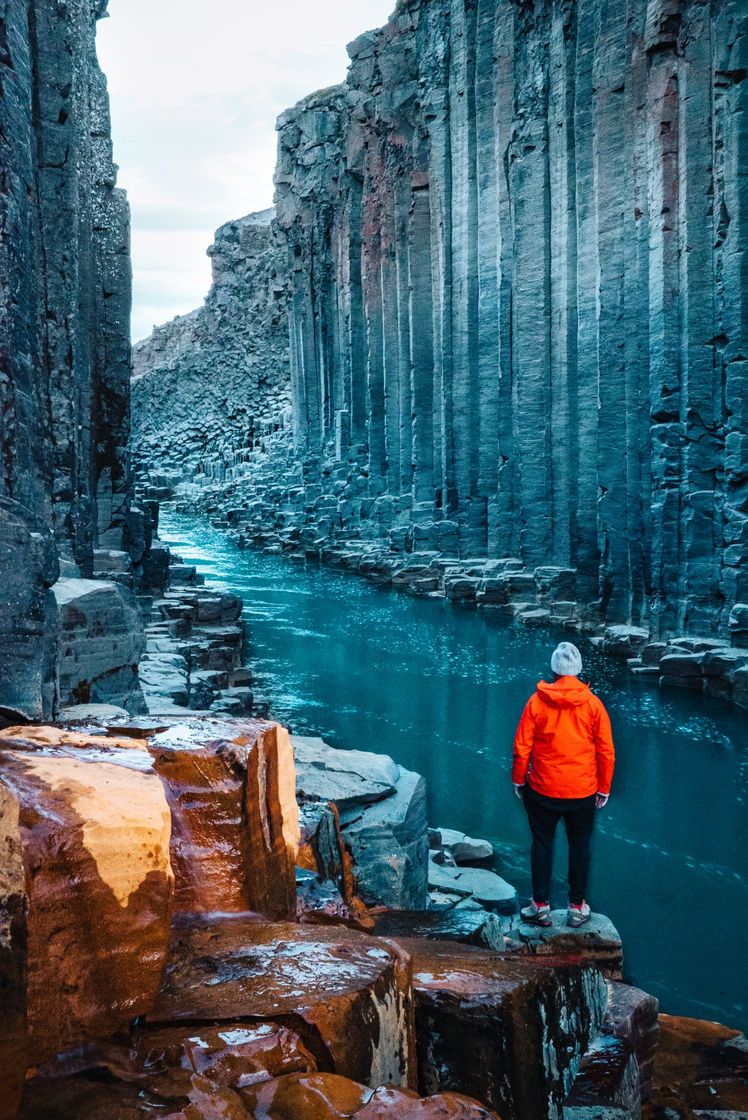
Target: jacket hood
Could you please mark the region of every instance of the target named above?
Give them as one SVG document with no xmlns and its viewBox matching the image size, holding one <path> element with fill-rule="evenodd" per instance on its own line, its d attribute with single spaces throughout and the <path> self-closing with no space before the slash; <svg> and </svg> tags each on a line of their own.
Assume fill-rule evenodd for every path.
<svg viewBox="0 0 748 1120">
<path fill-rule="evenodd" d="M 543 701 L 553 707 L 562 708 L 569 708 L 578 706 L 589 700 L 591 692 L 588 686 L 575 677 L 571 676 L 564 676 L 550 684 L 544 681 L 540 681 L 537 686 L 537 692 Z"/>
</svg>

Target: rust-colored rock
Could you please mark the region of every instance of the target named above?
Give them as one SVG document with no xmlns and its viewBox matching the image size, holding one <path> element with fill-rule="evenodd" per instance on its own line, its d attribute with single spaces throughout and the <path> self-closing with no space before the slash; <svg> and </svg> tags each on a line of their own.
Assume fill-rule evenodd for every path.
<svg viewBox="0 0 748 1120">
<path fill-rule="evenodd" d="M 423 1099 L 419 1098 L 415 1093 L 384 1087 L 376 1090 L 367 1104 L 356 1116 L 356 1120 L 425 1120 L 498 1120 L 495 1112 L 460 1094 L 446 1093 Z"/>
<path fill-rule="evenodd" d="M 137 742 L 82 735 L 53 728 L 18 728 L 5 731 L 0 738 L 0 973 L 4 1006 L 0 1022 L 0 1113 L 11 1114 L 26 1067 L 88 1039 L 107 1036 L 150 1008 L 158 988 L 167 952 L 173 887 L 169 855 L 170 815 L 164 792 L 148 755 Z"/>
<path fill-rule="evenodd" d="M 311 927 L 239 917 L 219 921 L 183 922 L 176 928 L 161 993 L 148 1020 L 163 1024 L 189 1020 L 223 1022 L 251 1019 L 255 1022 L 281 1020 L 297 1031 L 323 1071 L 338 1073 L 371 1086 L 390 1084 L 410 1086 L 415 1077 L 413 1021 L 410 962 L 406 954 L 392 943 L 342 928 Z"/>
<path fill-rule="evenodd" d="M 296 912 L 294 867 L 299 843 L 298 811 L 295 798 L 295 768 L 288 732 L 277 724 L 247 719 L 223 719 L 211 717 L 164 718 L 132 720 L 124 727 L 111 727 L 114 736 L 124 733 L 142 738 L 164 783 L 173 818 L 171 857 L 176 879 L 175 911 L 200 913 L 257 911 L 274 918 L 294 917 Z"/>
<path fill-rule="evenodd" d="M 426 1094 L 449 1090 L 464 1093 L 501 1113 L 505 1120 L 538 1120 L 559 1115 L 566 1092 L 594 1033 L 602 1021 L 608 995 L 600 972 L 584 960 L 541 958 L 503 957 L 493 952 L 449 942 L 398 939 L 412 958 L 415 993 L 419 1091 Z"/>
<path fill-rule="evenodd" d="M 651 1097 L 643 1112 L 644 1120 L 654 1120 L 665 1115 L 670 1120 L 690 1120 L 693 1116 L 734 1118 L 748 1115 L 748 1040 L 744 1034 L 713 1022 L 660 1015 L 660 1043 L 655 1061 Z"/>
<path fill-rule="evenodd" d="M 448 1093 L 423 1100 L 414 1092 L 397 1088 L 381 1087 L 373 1091 L 339 1076 L 327 1074 L 293 1075 L 262 1085 L 242 1095 L 256 1120 L 363 1120 L 496 1120 L 496 1114 L 463 1096 Z"/>
<path fill-rule="evenodd" d="M 271 1023 L 251 1025 L 236 1023 L 210 1028 L 188 1029 L 184 1027 L 145 1032 L 136 1039 L 132 1068 L 137 1077 L 149 1082 L 159 1095 L 168 1096 L 181 1084 L 186 1094 L 194 1074 L 202 1075 L 218 1085 L 237 1090 L 280 1076 L 297 1072 L 312 1072 L 317 1068 L 314 1059 L 297 1034 L 289 1028 Z"/>
<path fill-rule="evenodd" d="M 269 1082 L 242 1094 L 255 1120 L 348 1120 L 356 1115 L 371 1096 L 371 1090 L 346 1078 L 331 1074 L 293 1075 Z"/>
</svg>

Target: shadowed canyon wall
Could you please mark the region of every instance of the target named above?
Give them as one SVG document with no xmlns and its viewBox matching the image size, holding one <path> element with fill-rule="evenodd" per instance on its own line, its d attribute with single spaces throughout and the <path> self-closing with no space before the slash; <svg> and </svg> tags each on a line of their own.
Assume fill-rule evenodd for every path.
<svg viewBox="0 0 748 1120">
<path fill-rule="evenodd" d="M 129 425 L 130 303 L 129 214 L 124 193 L 115 188 L 106 82 L 96 60 L 95 26 L 107 7 L 103 0 L 72 0 L 64 4 L 7 0 L 0 14 L 0 165 L 3 171 L 0 198 L 0 399 L 2 403 L 1 493 L 38 514 L 52 526 L 61 551 L 86 567 L 101 536 L 124 525 L 129 501 L 126 449 Z"/>
<path fill-rule="evenodd" d="M 52 712 L 58 687 L 54 667 L 59 613 L 52 588 L 59 576 L 58 556 L 69 563 L 65 575 L 92 576 L 95 551 L 127 547 L 123 540 L 131 530 L 128 466 L 130 348 L 129 337 L 130 288 L 129 215 L 125 195 L 115 187 L 106 83 L 95 56 L 95 21 L 106 13 L 106 0 L 6 0 L 0 7 L 0 585 L 3 589 L 0 616 L 0 708 L 34 717 Z M 137 660 L 125 652 L 119 660 L 106 652 L 98 630 L 90 636 L 98 648 L 101 672 Z M 111 611 L 122 613 L 124 592 L 106 583 Z M 66 602 L 90 586 L 66 587 Z M 82 626 L 86 612 L 77 611 L 75 625 Z"/>
<path fill-rule="evenodd" d="M 746 220 L 748 14 L 741 0 L 663 0 L 520 2 L 485 0 L 402 0 L 389 25 L 352 43 L 348 82 L 312 96 L 280 118 L 277 220 L 287 235 L 292 283 L 290 337 L 295 439 L 310 479 L 331 463 L 355 464 L 356 493 L 406 509 L 424 547 L 467 556 L 518 556 L 528 567 L 551 564 L 577 569 L 577 595 L 611 620 L 644 622 L 652 633 L 725 633 L 731 608 L 748 597 L 747 275 Z"/>
</svg>

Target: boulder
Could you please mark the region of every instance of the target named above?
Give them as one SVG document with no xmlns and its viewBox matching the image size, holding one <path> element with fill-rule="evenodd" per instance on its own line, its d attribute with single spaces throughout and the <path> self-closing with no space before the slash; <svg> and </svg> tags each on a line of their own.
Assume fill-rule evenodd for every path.
<svg viewBox="0 0 748 1120">
<path fill-rule="evenodd" d="M 293 736 L 292 741 L 296 766 L 298 794 L 308 797 L 335 803 L 341 812 L 355 806 L 372 803 L 393 795 L 400 777 L 400 768 L 388 756 L 353 750 L 340 750 L 330 747 L 320 738 Z"/>
<path fill-rule="evenodd" d="M 253 1088 L 242 1095 L 256 1120 L 307 1120 L 382 1120 L 496 1120 L 495 1114 L 463 1096 L 449 1093 L 421 1100 L 415 1092 L 387 1086 L 373 1090 L 332 1074 L 291 1075 Z"/>
<path fill-rule="evenodd" d="M 562 1104 L 583 1057 L 604 1016 L 607 993 L 601 976 L 592 964 L 557 959 L 506 959 L 490 951 L 447 942 L 407 939 L 398 941 L 412 957 L 415 996 L 419 1091 L 424 1094 L 446 1091 L 462 1092 L 495 1110 L 506 1120 L 540 1120 L 560 1117 Z"/>
<path fill-rule="evenodd" d="M 373 803 L 351 807 L 340 814 L 341 833 L 354 861 L 354 870 L 358 893 L 370 904 L 380 904 L 399 909 L 422 909 L 428 905 L 428 828 L 426 810 L 426 784 L 420 775 L 397 766 L 395 789 L 391 796 Z"/>
<path fill-rule="evenodd" d="M 52 718 L 55 699 L 55 640 L 57 625 L 57 606 L 50 589 L 59 577 L 59 564 L 54 540 L 46 524 L 20 503 L 0 496 L 0 570 L 2 577 L 0 620 L 0 716 L 15 723 L 20 718 L 37 719 Z"/>
<path fill-rule="evenodd" d="M 61 578 L 53 587 L 59 618 L 59 639 L 57 668 L 59 700 L 62 707 L 83 703 L 105 703 L 123 707 L 133 714 L 145 711 L 145 705 L 138 678 L 138 663 L 145 648 L 143 625 L 137 603 L 132 593 L 119 584 L 102 581 L 71 578 Z"/>
<path fill-rule="evenodd" d="M 176 878 L 175 907 L 177 911 L 234 913 L 255 910 L 275 918 L 295 916 L 295 857 L 300 843 L 293 757 L 288 733 L 280 725 L 245 719 L 227 721 L 218 717 L 189 717 L 167 718 L 149 727 L 147 720 L 130 732 L 142 735 L 154 765 L 165 786 L 172 813 L 171 856 Z"/>
<path fill-rule="evenodd" d="M 713 1022 L 661 1015 L 659 1043 L 654 1064 L 651 1098 L 652 1115 L 664 1115 L 670 1120 L 690 1120 L 693 1116 L 705 1120 L 743 1120 L 748 1112 L 748 1039 L 738 1031 Z"/>
<path fill-rule="evenodd" d="M 639 652 L 649 641 L 649 631 L 641 627 L 626 625 L 613 625 L 605 627 L 601 645 L 603 652 L 612 656 L 625 659 L 637 656 Z"/>
<path fill-rule="evenodd" d="M 129 739 L 90 735 L 52 727 L 26 727 L 6 730 L 0 738 L 0 977 L 3 993 L 3 1013 L 0 1017 L 0 1083 L 5 1101 L 14 1098 L 27 1068 L 88 1040 L 108 1036 L 148 1010 L 155 998 L 166 958 L 173 893 L 173 876 L 169 859 L 170 814 L 164 790 L 142 745 Z"/>
<path fill-rule="evenodd" d="M 449 852 L 457 865 L 467 865 L 484 862 L 493 858 L 494 853 L 492 845 L 486 840 L 474 839 L 459 831 L 445 828 L 430 829 L 430 846 Z"/>
<path fill-rule="evenodd" d="M 215 1023 L 237 1022 L 251 1015 L 253 1022 L 289 1021 L 323 1068 L 373 1087 L 384 1083 L 412 1088 L 415 1077 L 412 992 L 410 963 L 406 954 L 391 942 L 376 941 L 354 930 L 275 923 L 239 916 L 232 920 L 184 922 L 177 926 L 161 992 L 148 1018 L 155 1023 L 200 1021 Z"/>
</svg>

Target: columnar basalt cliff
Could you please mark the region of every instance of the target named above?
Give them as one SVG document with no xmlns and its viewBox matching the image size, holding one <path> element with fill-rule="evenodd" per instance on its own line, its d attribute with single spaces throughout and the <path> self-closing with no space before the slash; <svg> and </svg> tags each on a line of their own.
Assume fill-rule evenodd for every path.
<svg viewBox="0 0 748 1120">
<path fill-rule="evenodd" d="M 212 260 L 213 284 L 202 308 L 155 329 L 150 337 L 134 347 L 132 448 L 135 466 L 155 466 L 168 480 L 194 476 L 206 455 L 243 454 L 249 456 L 262 437 L 287 423 L 290 410 L 288 333 L 285 257 L 282 240 L 272 226 L 273 209 L 224 224 L 216 233 L 215 242 L 208 251 Z"/>
<path fill-rule="evenodd" d="M 51 523 L 61 552 L 90 572 L 95 545 L 116 539 L 119 546 L 128 511 L 127 442 L 129 428 L 130 304 L 129 213 L 124 193 L 115 187 L 106 84 L 95 57 L 95 21 L 105 13 L 106 0 L 78 0 L 64 4 L 8 0 L 0 24 L 0 62 L 3 94 L 0 104 L 0 164 L 2 172 L 0 267 L 1 288 L 0 357 L 2 364 L 2 493 Z"/>
<path fill-rule="evenodd" d="M 551 565 L 576 571 L 576 598 L 606 620 L 644 624 L 653 636 L 690 632 L 726 636 L 731 610 L 748 599 L 748 517 L 746 167 L 745 111 L 748 98 L 746 12 L 741 0 L 630 0 L 628 4 L 492 2 L 488 0 L 402 0 L 388 26 L 353 43 L 347 83 L 312 96 L 281 117 L 277 193 L 278 222 L 288 237 L 294 432 L 310 484 L 333 476 L 345 527 L 408 525 L 406 547 L 468 557 L 518 557 L 528 569 Z"/>
<path fill-rule="evenodd" d="M 30 717 L 49 716 L 59 699 L 64 704 L 91 692 L 94 678 L 107 678 L 105 693 L 136 708 L 141 704 L 134 665 L 139 657 L 138 616 L 125 588 L 89 579 L 114 567 L 124 582 L 124 566 L 140 563 L 149 542 L 147 515 L 131 510 L 128 462 L 130 352 L 129 331 L 130 291 L 129 214 L 125 196 L 115 185 L 106 84 L 95 55 L 96 20 L 105 14 L 107 0 L 76 0 L 63 4 L 9 0 L 0 13 L 0 292 L 0 579 L 4 592 L 0 623 L 0 709 Z M 88 679 L 77 676 L 78 636 L 86 645 Z M 111 624 L 114 640 L 108 646 L 102 636 Z M 58 658 L 65 662 L 61 677 L 55 668 Z"/>
</svg>

